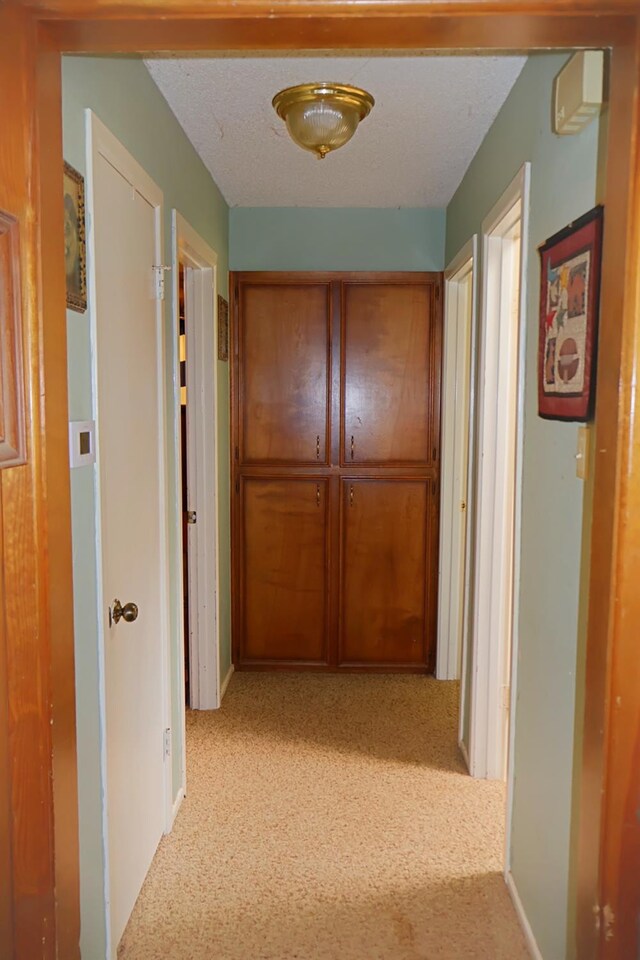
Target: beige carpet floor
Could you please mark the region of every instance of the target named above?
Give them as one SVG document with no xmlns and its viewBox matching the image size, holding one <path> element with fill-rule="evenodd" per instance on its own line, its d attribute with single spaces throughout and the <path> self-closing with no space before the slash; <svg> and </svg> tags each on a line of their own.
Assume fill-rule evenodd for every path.
<svg viewBox="0 0 640 960">
<path fill-rule="evenodd" d="M 128 960 L 468 960 L 525 960 L 528 954 L 501 874 L 505 793 L 503 785 L 468 778 L 456 747 L 457 686 L 414 676 L 329 675 L 244 673 L 234 675 L 220 712 L 188 714 L 187 742 L 188 770 L 187 794 L 171 835 L 163 839 L 120 946 L 118 957 Z"/>
</svg>

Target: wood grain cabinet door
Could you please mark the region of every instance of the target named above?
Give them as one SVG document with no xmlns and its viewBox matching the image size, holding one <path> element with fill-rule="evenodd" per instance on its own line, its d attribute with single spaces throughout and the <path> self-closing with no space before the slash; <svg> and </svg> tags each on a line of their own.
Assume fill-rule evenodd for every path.
<svg viewBox="0 0 640 960">
<path fill-rule="evenodd" d="M 328 481 L 324 478 L 245 478 L 242 484 L 242 619 L 241 662 L 268 662 L 327 663 L 327 593 Z"/>
<path fill-rule="evenodd" d="M 342 530 L 340 664 L 398 665 L 422 665 L 427 663 L 428 583 L 429 579 L 428 556 L 430 521 L 430 482 L 422 479 L 398 480 L 344 478 L 342 485 Z"/>
<path fill-rule="evenodd" d="M 429 284 L 360 283 L 346 282 L 343 287 L 342 307 L 343 399 L 342 464 L 402 464 L 416 466 L 428 464 L 432 459 L 432 395 L 438 374 L 434 366 L 432 335 L 432 301 L 434 286 Z"/>
<path fill-rule="evenodd" d="M 239 329 L 241 434 L 240 445 L 240 463 L 323 464 L 327 462 L 329 423 L 329 389 L 331 336 L 329 284 L 256 284 L 241 284 L 240 325 Z"/>
</svg>

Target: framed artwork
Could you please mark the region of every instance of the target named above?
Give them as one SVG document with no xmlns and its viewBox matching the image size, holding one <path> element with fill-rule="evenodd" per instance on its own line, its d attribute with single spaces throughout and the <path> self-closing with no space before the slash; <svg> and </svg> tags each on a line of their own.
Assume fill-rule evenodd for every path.
<svg viewBox="0 0 640 960">
<path fill-rule="evenodd" d="M 221 361 L 228 361 L 229 357 L 229 308 L 228 301 L 224 299 L 221 295 L 218 295 L 218 359 Z"/>
<path fill-rule="evenodd" d="M 84 196 L 84 180 L 80 173 L 65 162 L 63 178 L 64 190 L 64 239 L 67 307 L 83 313 L 87 307 L 86 284 L 85 221 Z"/>
<path fill-rule="evenodd" d="M 538 375 L 539 415 L 544 418 L 584 422 L 592 416 L 594 395 L 602 246 L 603 209 L 600 205 L 551 238 L 540 248 L 541 268 Z"/>
</svg>

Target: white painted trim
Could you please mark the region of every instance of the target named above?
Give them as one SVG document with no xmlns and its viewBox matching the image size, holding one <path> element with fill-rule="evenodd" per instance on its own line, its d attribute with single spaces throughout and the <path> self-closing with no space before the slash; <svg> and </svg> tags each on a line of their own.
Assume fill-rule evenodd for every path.
<svg viewBox="0 0 640 960">
<path fill-rule="evenodd" d="M 196 625 L 190 640 L 190 678 L 191 706 L 195 709 L 214 709 L 220 706 L 220 661 L 219 512 L 218 453 L 219 448 L 217 386 L 217 255 L 175 209 L 173 215 L 174 335 L 174 442 L 176 446 L 176 481 L 179 494 L 175 520 L 177 527 L 176 561 L 182 568 L 182 541 L 179 408 L 180 404 L 179 354 L 177 346 L 178 328 L 178 264 L 180 260 L 192 272 L 189 281 L 190 297 L 187 304 L 187 410 L 188 452 L 190 477 L 189 508 L 197 512 L 197 523 L 189 528 L 190 603 L 190 621 Z M 182 637 L 179 660 L 184 660 Z"/>
<path fill-rule="evenodd" d="M 103 873 L 105 928 L 105 955 L 103 960 L 108 960 L 112 957 L 111 928 L 110 880 L 107 809 L 108 805 L 106 719 L 105 636 L 103 610 L 105 609 L 103 572 L 101 486 L 99 469 L 94 469 L 96 564 L 96 585 L 98 652 L 98 687 L 100 746 L 100 771 L 102 800 L 101 815 L 101 834 L 104 869 Z M 97 355 L 96 346 L 97 330 L 95 305 L 96 301 L 95 238 L 93 211 L 94 207 L 94 152 L 91 111 L 87 110 L 85 115 L 86 153 L 87 268 L 88 311 L 90 324 L 92 403 L 95 422 L 95 446 L 98 463 L 100 455 L 100 434 L 98 416 L 99 408 L 97 392 Z"/>
<path fill-rule="evenodd" d="M 171 832 L 173 826 L 176 818 L 186 794 L 184 788 L 180 787 L 177 794 L 172 806 L 171 817 L 171 826 L 167 833 Z"/>
<path fill-rule="evenodd" d="M 88 280 L 92 351 L 92 383 L 94 414 L 96 425 L 96 452 L 99 465 L 100 437 L 98 387 L 95 232 L 93 217 L 96 161 L 99 154 L 118 171 L 155 210 L 155 258 L 158 265 L 162 264 L 164 253 L 163 230 L 163 192 L 90 108 L 85 108 L 85 116 L 88 229 L 89 263 Z M 102 535 L 102 507 L 100 469 L 95 470 L 97 581 L 98 663 L 101 742 L 102 811 L 102 835 L 104 859 L 106 958 L 115 958 L 117 944 L 112 943 L 111 929 L 110 876 L 108 830 L 108 802 L 105 669 L 104 650 L 105 646 Z M 162 547 L 160 559 L 161 601 L 162 606 L 160 648 L 162 652 L 161 687 L 163 728 L 170 727 L 171 721 L 169 680 L 170 664 L 169 543 L 167 482 L 168 476 L 166 430 L 159 435 L 159 537 Z M 156 320 L 160 334 L 158 364 L 158 406 L 161 423 L 166 423 L 166 390 L 165 386 L 166 344 L 163 303 L 156 301 Z M 164 794 L 165 822 L 172 805 L 172 771 L 170 761 L 164 761 Z"/>
<path fill-rule="evenodd" d="M 509 870 L 505 875 L 506 884 L 510 895 L 521 927 L 525 938 L 526 944 L 532 960 L 543 960 L 543 956 L 539 948 L 528 919 L 518 892 L 512 873 Z"/>
<path fill-rule="evenodd" d="M 525 166 L 522 201 L 520 318 L 520 335 L 518 369 L 518 382 L 516 456 L 515 517 L 513 574 L 514 578 L 513 595 L 509 721 L 509 739 L 507 761 L 507 789 L 505 851 L 505 868 L 509 873 L 511 869 L 511 844 L 514 788 L 514 762 L 517 713 L 518 670 L 520 636 L 519 631 L 519 619 L 521 584 L 522 534 L 522 485 L 524 454 L 524 436 L 526 357 L 527 351 L 526 334 L 531 192 L 531 166 L 528 162 Z"/>
<path fill-rule="evenodd" d="M 227 690 L 229 683 L 234 672 L 234 666 L 235 665 L 231 664 L 228 671 L 226 676 L 223 681 L 221 686 L 220 699 L 221 702 Z"/>
<path fill-rule="evenodd" d="M 525 217 L 529 202 L 530 166 L 527 162 L 483 222 L 483 293 L 480 358 L 482 373 L 478 397 L 478 475 L 474 573 L 475 577 L 473 628 L 473 667 L 469 753 L 472 776 L 501 779 L 508 764 L 508 746 L 504 743 L 505 713 L 502 702 L 503 687 L 509 683 L 505 671 L 509 651 L 512 665 L 517 657 L 515 642 L 518 594 L 515 589 L 515 549 L 520 537 L 521 457 L 523 366 L 523 346 L 526 309 L 525 230 L 529 227 Z M 503 239 L 511 222 L 510 215 L 516 209 L 521 220 L 519 321 L 516 328 L 500 323 L 509 311 L 503 299 L 509 289 L 502 283 Z M 514 589 L 503 590 L 508 578 Z M 515 690 L 511 686 L 511 701 L 515 702 Z M 510 502 L 513 506 L 513 517 L 508 513 Z M 515 365 L 509 361 L 515 356 L 519 359 Z"/>
<path fill-rule="evenodd" d="M 466 718 L 465 712 L 467 680 L 467 663 L 472 642 L 471 619 L 471 585 L 474 572 L 473 565 L 473 528 L 475 518 L 477 495 L 475 477 L 476 459 L 477 383 L 478 318 L 477 314 L 478 294 L 478 235 L 474 233 L 472 240 L 473 260 L 474 264 L 472 296 L 473 306 L 470 353 L 469 414 L 469 449 L 467 469 L 467 529 L 465 563 L 465 581 L 464 586 L 465 596 L 463 614 L 461 671 L 460 706 L 458 737 L 463 743 Z M 467 766 L 471 770 L 467 744 L 464 744 Z"/>
<path fill-rule="evenodd" d="M 468 519 L 468 511 L 460 518 L 460 501 L 468 501 L 469 484 L 467 471 L 461 476 L 455 476 L 462 446 L 468 467 L 471 430 L 471 421 L 469 404 L 472 364 L 471 345 L 475 316 L 476 263 L 477 239 L 474 235 L 465 245 L 445 271 L 445 320 L 442 395 L 442 464 L 440 525 L 438 627 L 436 678 L 440 680 L 455 680 L 460 678 L 462 642 L 465 617 L 466 582 L 468 569 L 465 561 Z M 471 275 L 469 304 L 461 302 L 462 286 Z M 462 416 L 459 399 L 463 396 L 465 410 Z M 461 423 L 466 416 L 467 424 Z"/>
<path fill-rule="evenodd" d="M 470 770 L 470 763 L 467 748 L 463 740 L 459 738 L 458 744 L 459 748 L 468 771 Z"/>
</svg>

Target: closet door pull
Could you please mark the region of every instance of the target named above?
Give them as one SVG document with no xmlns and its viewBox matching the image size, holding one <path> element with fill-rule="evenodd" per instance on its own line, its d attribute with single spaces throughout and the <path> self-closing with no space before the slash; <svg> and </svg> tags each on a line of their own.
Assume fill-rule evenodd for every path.
<svg viewBox="0 0 640 960">
<path fill-rule="evenodd" d="M 350 448 L 350 453 L 352 462 L 354 459 L 354 450 L 355 448 L 354 435 L 351 435 Z"/>
<path fill-rule="evenodd" d="M 321 485 L 317 484 L 316 489 L 316 503 L 319 508 L 320 505 L 320 486 Z"/>
<path fill-rule="evenodd" d="M 317 435 L 316 440 L 316 459 L 320 461 L 320 435 Z"/>
<path fill-rule="evenodd" d="M 350 507 L 353 507 L 354 503 L 354 487 L 352 483 L 350 486 L 349 503 Z"/>
</svg>

